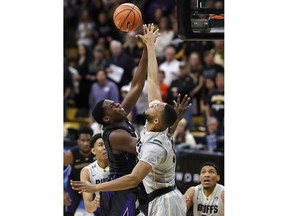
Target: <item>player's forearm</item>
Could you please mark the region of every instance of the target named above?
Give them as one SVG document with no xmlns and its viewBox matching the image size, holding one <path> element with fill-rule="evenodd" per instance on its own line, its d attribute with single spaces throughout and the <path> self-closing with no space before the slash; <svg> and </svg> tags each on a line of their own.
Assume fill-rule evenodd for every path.
<svg viewBox="0 0 288 216">
<path fill-rule="evenodd" d="M 132 88 L 138 88 L 141 92 L 144 86 L 145 81 L 147 73 L 148 58 L 147 53 L 147 49 L 144 47 L 140 61 L 136 71 L 135 75 L 132 80 L 131 87 Z"/>
<path fill-rule="evenodd" d="M 84 201 L 84 205 L 87 212 L 92 213 L 97 210 L 98 207 L 96 203 L 92 201 L 91 202 L 89 201 Z"/>
<path fill-rule="evenodd" d="M 150 101 L 157 100 L 162 101 L 159 84 L 158 77 L 158 65 L 156 56 L 155 51 L 155 44 L 153 43 L 149 43 L 147 44 L 148 54 L 148 96 L 148 103 L 152 102 Z"/>
<path fill-rule="evenodd" d="M 128 189 L 133 188 L 138 186 L 138 185 L 141 181 L 142 180 L 130 174 L 125 176 L 124 176 L 112 181 L 107 182 L 95 185 L 96 191 L 102 192 L 109 191 L 116 191 Z"/>
</svg>

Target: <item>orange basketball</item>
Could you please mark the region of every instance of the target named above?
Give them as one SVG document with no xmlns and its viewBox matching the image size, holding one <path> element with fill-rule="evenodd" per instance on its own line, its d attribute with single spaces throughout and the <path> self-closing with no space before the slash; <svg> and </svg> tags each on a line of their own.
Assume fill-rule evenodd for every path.
<svg viewBox="0 0 288 216">
<path fill-rule="evenodd" d="M 126 32 L 134 30 L 138 28 L 142 21 L 142 14 L 138 7 L 135 5 L 131 3 L 123 3 L 116 8 L 113 15 L 113 20 L 116 27 L 120 30 L 124 32 Z"/>
</svg>

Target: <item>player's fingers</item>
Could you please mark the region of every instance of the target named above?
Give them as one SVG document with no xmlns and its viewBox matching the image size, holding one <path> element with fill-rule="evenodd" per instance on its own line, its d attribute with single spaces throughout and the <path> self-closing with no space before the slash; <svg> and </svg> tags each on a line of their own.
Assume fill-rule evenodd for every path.
<svg viewBox="0 0 288 216">
<path fill-rule="evenodd" d="M 154 32 L 154 34 L 157 34 L 155 35 L 160 34 L 159 31 L 158 27 Z"/>
<path fill-rule="evenodd" d="M 174 99 L 173 101 L 174 106 L 176 109 L 177 105 L 177 103 Z"/>
<path fill-rule="evenodd" d="M 150 27 L 150 28 L 153 33 L 154 30 L 154 26 L 155 28 L 154 23 L 152 23 Z"/>
<path fill-rule="evenodd" d="M 140 34 L 138 34 L 134 37 L 142 39 L 144 37 Z"/>
<path fill-rule="evenodd" d="M 177 104 L 180 105 L 180 102 L 181 94 L 178 94 L 177 99 Z"/>
</svg>

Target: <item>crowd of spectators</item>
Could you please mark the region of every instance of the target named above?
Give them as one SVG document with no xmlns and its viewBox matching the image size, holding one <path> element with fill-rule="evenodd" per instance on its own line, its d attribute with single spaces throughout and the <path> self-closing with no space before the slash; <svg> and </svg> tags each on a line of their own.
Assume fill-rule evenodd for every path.
<svg viewBox="0 0 288 216">
<path fill-rule="evenodd" d="M 159 66 L 159 81 L 163 100 L 172 105 L 179 92 L 183 97 L 185 93 L 191 97 L 193 104 L 186 114 L 182 122 L 185 128 L 178 135 L 177 142 L 185 142 L 185 137 L 191 137 L 187 134 L 198 130 L 198 126 L 206 127 L 205 133 L 209 134 L 207 122 L 217 122 L 216 134 L 224 135 L 224 41 L 220 40 L 210 41 L 184 41 L 179 38 L 177 31 L 176 0 L 136 0 L 132 1 L 114 0 L 64 0 L 64 121 L 67 121 L 66 111 L 71 107 L 76 108 L 79 115 L 89 119 L 89 125 L 96 124 L 90 116 L 90 111 L 97 102 L 104 98 L 120 102 L 125 96 L 125 92 L 129 91 L 129 85 L 142 53 L 143 45 L 134 35 L 142 31 L 142 27 L 128 33 L 121 32 L 113 24 L 113 12 L 118 5 L 128 2 L 136 4 L 142 12 L 144 24 L 152 22 L 159 28 L 160 35 L 156 43 L 156 54 Z M 143 114 L 148 105 L 146 88 L 145 86 L 131 117 L 133 124 L 140 130 L 145 120 Z M 223 0 L 210 0 L 205 2 L 210 5 L 223 5 Z M 198 117 L 203 118 L 202 124 L 193 124 L 193 118 Z M 196 137 L 192 142 L 194 147 L 198 142 Z"/>
</svg>

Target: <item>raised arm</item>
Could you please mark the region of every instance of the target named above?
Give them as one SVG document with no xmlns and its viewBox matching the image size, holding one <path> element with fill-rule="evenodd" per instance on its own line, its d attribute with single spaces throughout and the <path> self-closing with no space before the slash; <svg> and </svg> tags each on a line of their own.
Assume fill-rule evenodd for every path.
<svg viewBox="0 0 288 216">
<path fill-rule="evenodd" d="M 158 29 L 157 28 L 154 32 L 154 25 L 152 24 L 147 24 L 149 25 L 144 27 L 145 28 L 146 27 L 146 34 L 140 37 L 143 41 L 143 43 L 147 46 L 148 58 L 148 79 L 147 77 L 148 85 L 148 103 L 149 103 L 154 100 L 158 100 L 162 102 L 162 99 L 159 85 L 158 76 L 158 67 L 157 60 L 155 52 L 155 42 L 157 38 L 160 34 Z"/>
<path fill-rule="evenodd" d="M 186 203 L 186 208 L 187 206 L 186 211 L 188 212 L 193 203 L 193 198 L 195 191 L 195 187 L 189 187 L 191 188 L 187 189 L 184 195 Z"/>
<path fill-rule="evenodd" d="M 190 102 L 190 97 L 187 96 L 189 95 L 185 95 L 181 102 L 180 100 L 181 96 L 182 95 L 178 94 L 177 101 L 177 103 L 174 99 L 173 104 L 174 102 L 174 109 L 176 110 L 177 114 L 177 118 L 175 122 L 171 127 L 172 132 L 174 132 L 179 122 L 183 118 L 185 113 L 187 110 L 192 104 Z"/>
<path fill-rule="evenodd" d="M 132 110 L 136 103 L 142 91 L 144 86 L 147 73 L 147 66 L 148 62 L 147 51 L 145 44 L 144 43 L 144 47 L 140 61 L 132 80 L 130 90 L 124 99 L 121 105 L 125 110 L 127 114 Z M 143 34 L 145 34 L 145 28 L 143 25 Z M 139 37 L 139 35 L 136 35 L 136 37 Z"/>
</svg>

